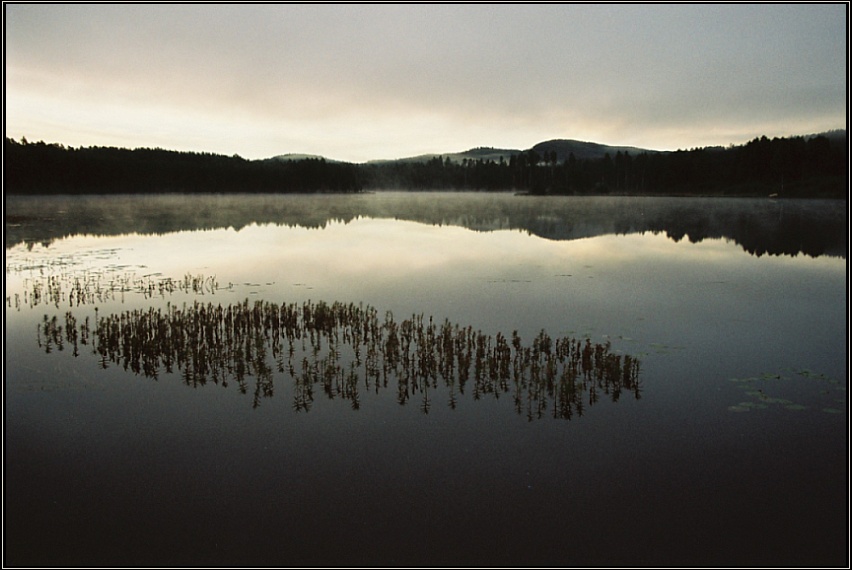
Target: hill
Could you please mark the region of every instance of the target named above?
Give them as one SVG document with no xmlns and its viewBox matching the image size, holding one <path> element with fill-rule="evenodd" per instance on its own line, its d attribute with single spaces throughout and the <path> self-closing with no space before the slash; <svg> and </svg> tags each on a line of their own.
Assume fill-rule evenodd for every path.
<svg viewBox="0 0 852 570">
<path fill-rule="evenodd" d="M 555 139 L 536 144 L 531 148 L 542 156 L 546 153 L 556 152 L 557 161 L 561 162 L 567 159 L 572 152 L 576 160 L 589 160 L 602 158 L 608 153 L 613 158 L 617 152 L 628 153 L 634 156 L 644 153 L 659 153 L 659 151 L 628 146 L 613 146 L 597 143 L 580 141 L 568 139 Z"/>
<path fill-rule="evenodd" d="M 278 155 L 266 160 L 292 161 L 313 160 L 324 160 L 330 162 L 341 162 L 335 160 L 324 157 L 320 155 L 296 153 L 288 153 L 286 154 Z"/>
<path fill-rule="evenodd" d="M 445 159 L 449 159 L 452 163 L 461 164 L 465 159 L 472 160 L 494 161 L 498 163 L 501 157 L 507 161 L 511 156 L 523 152 L 518 149 L 501 149 L 490 147 L 478 147 L 464 151 L 440 154 L 434 153 L 396 159 L 382 159 L 369 161 L 365 164 L 378 165 L 393 163 L 426 163 L 438 157 Z"/>
</svg>

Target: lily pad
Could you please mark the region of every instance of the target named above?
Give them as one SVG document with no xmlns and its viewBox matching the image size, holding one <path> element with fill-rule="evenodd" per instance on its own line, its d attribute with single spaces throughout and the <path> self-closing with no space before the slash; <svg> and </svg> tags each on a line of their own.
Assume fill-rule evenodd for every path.
<svg viewBox="0 0 852 570">
<path fill-rule="evenodd" d="M 808 407 L 800 404 L 787 404 L 789 405 L 785 405 L 785 408 L 790 410 L 797 411 L 808 409 Z"/>
<path fill-rule="evenodd" d="M 746 378 L 730 378 L 729 380 L 730 382 L 745 383 L 750 383 L 752 382 L 756 379 L 752 377 L 748 377 Z"/>
<path fill-rule="evenodd" d="M 733 412 L 749 412 L 751 407 L 747 407 L 739 405 L 728 406 L 728 411 Z"/>
<path fill-rule="evenodd" d="M 840 414 L 844 411 L 836 408 L 823 408 L 822 411 L 826 413 L 836 414 Z"/>
<path fill-rule="evenodd" d="M 791 401 L 781 398 L 768 397 L 764 397 L 760 399 L 766 403 L 771 404 L 775 404 L 794 405 Z"/>
</svg>

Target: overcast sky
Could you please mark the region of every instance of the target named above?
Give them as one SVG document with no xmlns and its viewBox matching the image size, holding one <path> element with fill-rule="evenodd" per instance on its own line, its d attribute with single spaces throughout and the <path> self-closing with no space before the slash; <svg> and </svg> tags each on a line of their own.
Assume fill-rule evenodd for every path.
<svg viewBox="0 0 852 570">
<path fill-rule="evenodd" d="M 286 153 L 307 153 L 356 162 L 437 152 L 456 152 L 479 146 L 524 149 L 544 140 L 566 138 L 663 150 L 744 143 L 756 136 L 787 136 L 847 127 L 847 8 L 846 4 L 574 5 L 70 5 L 5 5 L 5 136 L 80 146 L 157 147 L 263 158 Z"/>
</svg>

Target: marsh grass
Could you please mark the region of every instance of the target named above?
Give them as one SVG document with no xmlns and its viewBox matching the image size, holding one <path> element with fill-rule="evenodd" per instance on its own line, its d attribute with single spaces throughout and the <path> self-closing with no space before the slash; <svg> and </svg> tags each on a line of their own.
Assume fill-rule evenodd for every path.
<svg viewBox="0 0 852 570">
<path fill-rule="evenodd" d="M 234 382 L 242 393 L 252 392 L 254 408 L 275 392 L 274 375 L 283 375 L 292 381 L 293 409 L 308 412 L 318 396 L 347 399 L 354 410 L 362 407 L 364 392 L 395 391 L 398 404 L 405 405 L 417 397 L 420 411 L 430 413 L 439 385 L 447 394 L 447 405 L 454 410 L 465 393 L 475 400 L 511 396 L 516 411 L 531 420 L 548 416 L 565 419 L 581 416 L 586 408 L 605 398 L 616 403 L 624 394 L 640 399 L 640 361 L 632 356 L 612 353 L 610 343 L 592 343 L 591 339 L 552 338 L 543 329 L 527 345 L 518 334 L 492 336 L 469 327 L 416 314 L 398 322 L 390 311 L 382 315 L 372 306 L 341 303 L 311 302 L 283 304 L 246 300 L 238 304 L 186 303 L 179 307 L 168 303 L 165 309 L 147 308 L 78 321 L 70 310 L 63 319 L 45 316 L 38 328 L 38 344 L 47 353 L 69 349 L 77 357 L 85 346 L 104 369 L 114 365 L 155 380 L 162 374 L 178 374 L 187 386 L 200 387 L 210 383 L 227 387 Z M 184 282 L 205 285 L 206 280 Z"/>
</svg>

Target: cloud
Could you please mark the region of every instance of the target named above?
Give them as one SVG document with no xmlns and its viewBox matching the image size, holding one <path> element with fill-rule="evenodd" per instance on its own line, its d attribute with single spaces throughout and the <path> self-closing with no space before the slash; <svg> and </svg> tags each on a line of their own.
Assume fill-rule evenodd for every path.
<svg viewBox="0 0 852 570">
<path fill-rule="evenodd" d="M 309 152 L 353 160 L 457 150 L 480 145 L 523 147 L 545 139 L 563 137 L 663 148 L 697 146 L 724 133 L 768 134 L 799 126 L 835 128 L 846 124 L 846 19 L 843 5 L 340 5 L 31 5 L 7 5 L 7 134 L 40 138 L 64 135 L 66 144 L 97 144 L 98 133 L 131 146 L 187 147 L 259 157 L 288 152 Z"/>
</svg>

